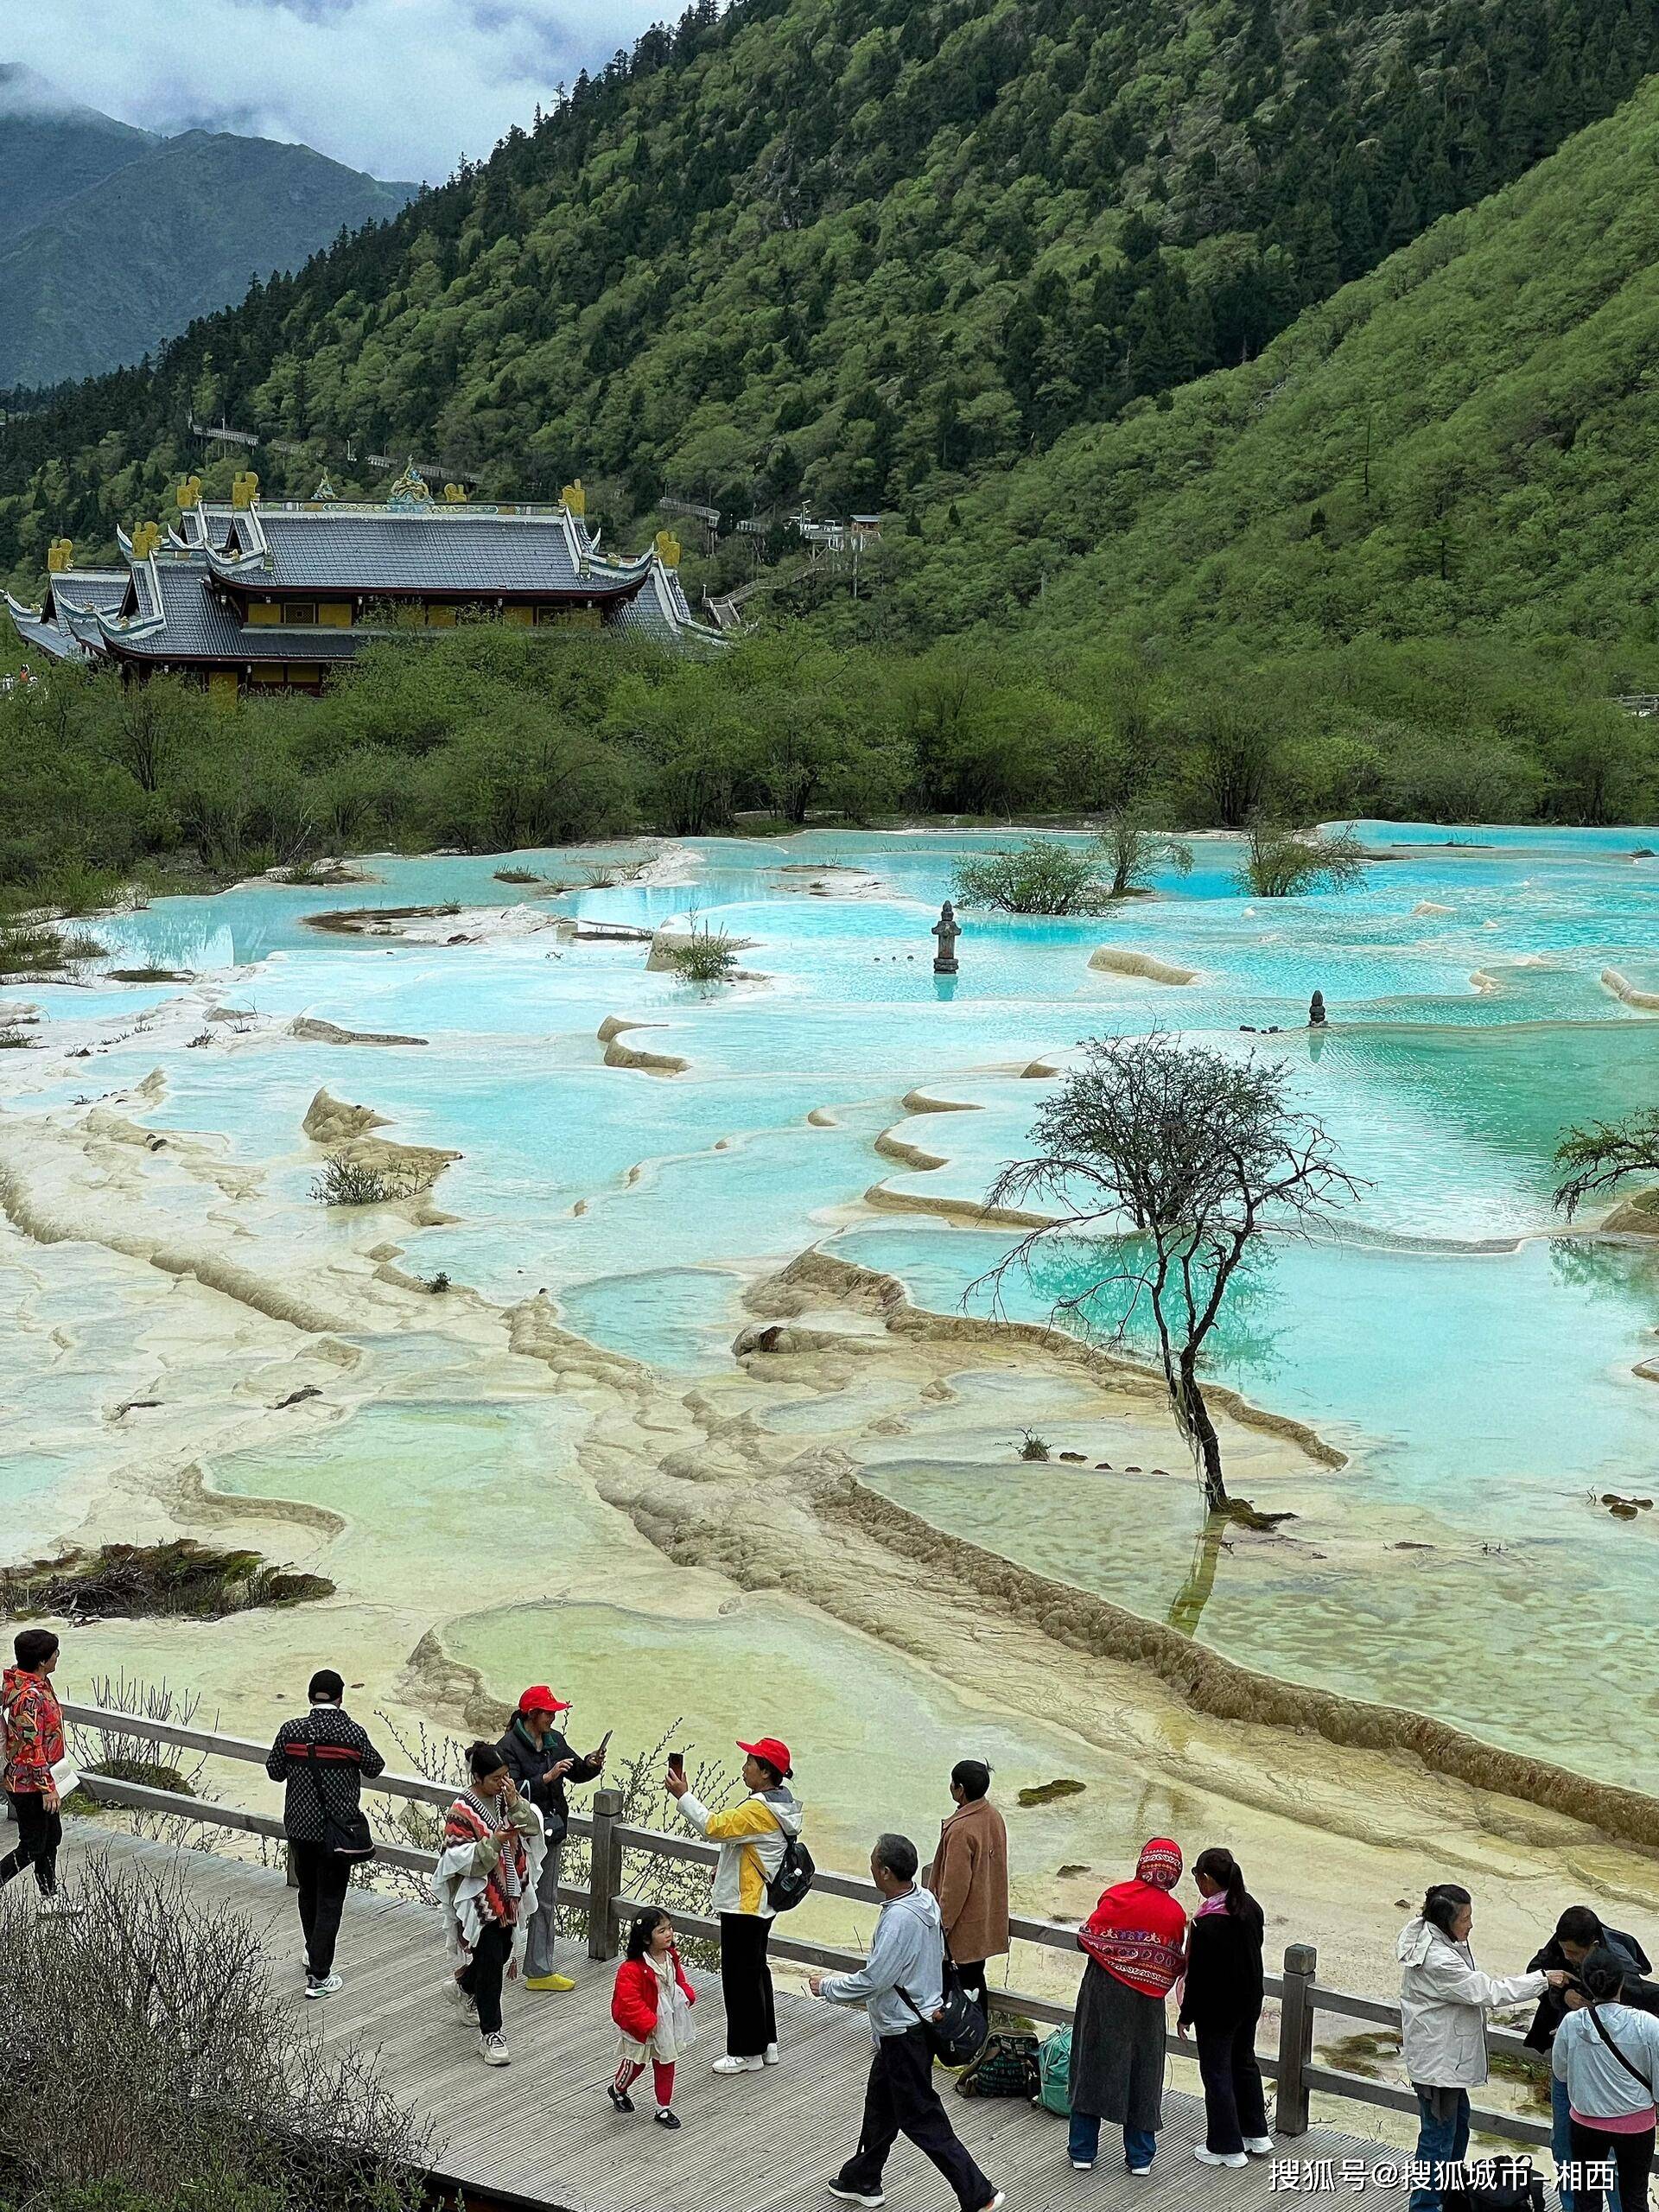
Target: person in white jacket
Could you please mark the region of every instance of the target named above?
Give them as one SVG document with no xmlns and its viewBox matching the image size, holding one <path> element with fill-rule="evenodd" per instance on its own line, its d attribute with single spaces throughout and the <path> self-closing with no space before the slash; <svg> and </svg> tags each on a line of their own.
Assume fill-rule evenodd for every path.
<svg viewBox="0 0 1659 2212">
<path fill-rule="evenodd" d="M 1493 2010 L 1541 1996 L 1547 1986 L 1561 1986 L 1567 1978 L 1563 1973 L 1539 1971 L 1506 1977 L 1488 1974 L 1476 1966 L 1469 1943 L 1474 1910 L 1470 1893 L 1458 1885 L 1440 1884 L 1428 1889 L 1421 1911 L 1403 1929 L 1395 1948 L 1402 1967 L 1401 2005 L 1404 2067 L 1417 2096 L 1421 2119 L 1416 2158 L 1433 2169 L 1429 2183 L 1412 2189 L 1408 2212 L 1442 2212 L 1442 2189 L 1448 2171 L 1465 2160 L 1470 2132 L 1470 2091 L 1488 2081 L 1485 2016 Z"/>
</svg>

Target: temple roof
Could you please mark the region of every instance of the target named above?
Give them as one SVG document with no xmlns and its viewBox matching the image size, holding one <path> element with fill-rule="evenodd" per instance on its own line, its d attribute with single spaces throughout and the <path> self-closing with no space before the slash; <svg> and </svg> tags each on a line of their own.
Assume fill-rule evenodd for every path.
<svg viewBox="0 0 1659 2212">
<path fill-rule="evenodd" d="M 79 608 L 103 607 L 111 612 L 119 607 L 128 586 L 129 570 L 125 568 L 107 570 L 73 569 L 53 573 L 48 579 L 47 607 L 66 605 Z"/>
<path fill-rule="evenodd" d="M 337 662 L 353 658 L 365 633 L 315 627 L 244 626 L 237 610 L 213 588 L 196 562 L 162 557 L 136 565 L 131 573 L 132 593 L 130 613 L 123 618 L 101 613 L 98 618 L 104 641 L 121 657 L 171 662 L 182 660 L 246 663 L 253 660 Z"/>
<path fill-rule="evenodd" d="M 652 562 L 649 553 L 623 563 L 596 553 L 583 525 L 563 512 L 513 516 L 459 507 L 404 511 L 327 505 L 291 509 L 264 507 L 240 512 L 231 518 L 233 546 L 208 553 L 209 564 L 227 581 L 246 589 L 529 597 L 625 590 L 641 582 Z M 213 517 L 205 525 L 216 539 Z"/>
<path fill-rule="evenodd" d="M 124 569 L 54 571 L 41 609 L 6 601 L 19 634 L 30 647 L 64 658 L 117 658 L 186 665 L 346 662 L 382 630 L 361 603 L 379 594 L 435 601 L 597 601 L 613 626 L 670 646 L 725 642 L 693 616 L 672 563 L 678 549 L 660 543 L 627 560 L 599 552 L 597 533 L 568 507 L 492 508 L 410 498 L 390 507 L 333 501 L 184 507 L 159 549 L 135 558 L 135 537 L 118 531 Z M 286 594 L 355 598 L 359 618 L 349 626 L 252 622 L 247 600 L 262 599 L 274 613 Z"/>
</svg>

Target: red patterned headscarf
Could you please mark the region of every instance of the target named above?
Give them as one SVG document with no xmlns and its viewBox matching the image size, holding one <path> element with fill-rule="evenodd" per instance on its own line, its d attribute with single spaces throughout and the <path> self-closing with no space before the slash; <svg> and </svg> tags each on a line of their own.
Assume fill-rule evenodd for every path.
<svg viewBox="0 0 1659 2212">
<path fill-rule="evenodd" d="M 1079 1947 L 1100 1967 L 1131 1989 L 1161 2000 L 1184 1973 L 1186 1913 L 1169 1893 L 1180 1877 L 1183 1863 L 1180 1850 L 1172 1840 L 1152 1839 L 1141 1851 L 1135 1879 L 1109 1887 L 1078 1936 Z"/>
</svg>

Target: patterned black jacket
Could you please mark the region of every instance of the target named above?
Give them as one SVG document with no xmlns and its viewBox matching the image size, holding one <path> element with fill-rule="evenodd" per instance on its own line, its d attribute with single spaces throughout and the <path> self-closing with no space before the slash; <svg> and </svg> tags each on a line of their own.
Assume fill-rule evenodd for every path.
<svg viewBox="0 0 1659 2212">
<path fill-rule="evenodd" d="M 362 1777 L 375 1777 L 383 1772 L 386 1763 L 361 1727 L 340 1707 L 319 1702 L 306 1713 L 282 1724 L 265 1765 L 271 1779 L 285 1783 L 284 1832 L 291 1842 L 321 1844 L 325 1834 L 324 1808 L 337 1821 L 343 1821 L 359 1808 Z"/>
</svg>

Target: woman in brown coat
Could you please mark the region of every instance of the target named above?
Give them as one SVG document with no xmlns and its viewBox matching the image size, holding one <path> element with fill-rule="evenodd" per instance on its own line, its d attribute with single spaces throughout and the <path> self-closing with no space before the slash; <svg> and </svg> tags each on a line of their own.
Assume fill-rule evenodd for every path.
<svg viewBox="0 0 1659 2212">
<path fill-rule="evenodd" d="M 1007 1844 L 1004 1821 L 988 1796 L 991 1771 L 982 1762 L 964 1759 L 952 1769 L 950 1793 L 959 1808 L 943 1822 L 938 1849 L 926 1877 L 926 1885 L 938 1900 L 949 1955 L 963 1986 L 983 2005 L 986 2001 L 985 1962 L 991 1957 L 1006 1954 L 1009 1948 Z"/>
</svg>

